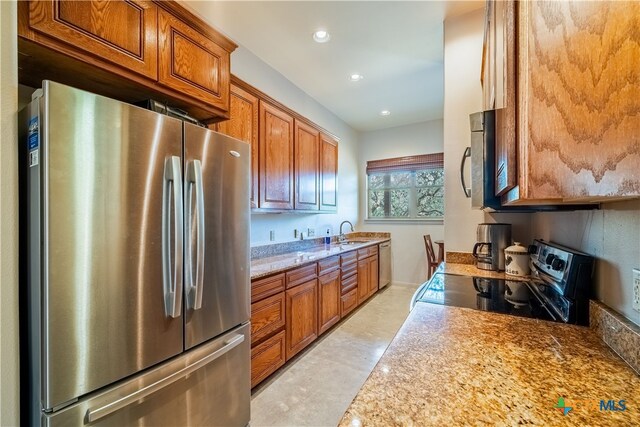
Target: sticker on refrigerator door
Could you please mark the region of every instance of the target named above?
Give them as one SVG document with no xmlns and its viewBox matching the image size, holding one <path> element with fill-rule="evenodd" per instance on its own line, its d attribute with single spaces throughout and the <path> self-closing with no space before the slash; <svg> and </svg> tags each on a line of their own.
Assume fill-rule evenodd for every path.
<svg viewBox="0 0 640 427">
<path fill-rule="evenodd" d="M 28 150 L 38 149 L 39 146 L 38 117 L 34 117 L 30 119 L 28 129 Z"/>
<path fill-rule="evenodd" d="M 29 154 L 29 167 L 32 167 L 38 165 L 39 161 L 39 151 L 37 148 L 36 150 L 30 151 Z"/>
</svg>

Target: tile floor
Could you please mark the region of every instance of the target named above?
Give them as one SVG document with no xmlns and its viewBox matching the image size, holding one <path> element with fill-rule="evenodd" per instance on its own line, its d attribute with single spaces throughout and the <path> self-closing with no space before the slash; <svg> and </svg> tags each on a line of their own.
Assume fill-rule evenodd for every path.
<svg viewBox="0 0 640 427">
<path fill-rule="evenodd" d="M 352 315 L 307 348 L 285 367 L 257 387 L 253 392 L 251 408 L 251 426 L 336 426 L 346 410 L 408 314 L 410 300 L 417 287 L 401 285 L 391 285 L 380 292 Z"/>
</svg>

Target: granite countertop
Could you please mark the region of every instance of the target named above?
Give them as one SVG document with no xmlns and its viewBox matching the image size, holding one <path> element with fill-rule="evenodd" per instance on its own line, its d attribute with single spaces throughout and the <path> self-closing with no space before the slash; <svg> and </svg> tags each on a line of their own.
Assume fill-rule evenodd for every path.
<svg viewBox="0 0 640 427">
<path fill-rule="evenodd" d="M 391 240 L 389 237 L 358 237 L 352 239 L 353 244 L 345 244 L 333 243 L 329 245 L 320 245 L 299 251 L 274 256 L 252 260 L 250 274 L 252 280 L 312 263 L 328 257 L 359 249 Z"/>
<path fill-rule="evenodd" d="M 463 308 L 418 302 L 344 415 L 339 426 L 486 425 L 507 426 L 525 424 L 540 426 L 599 425 L 640 425 L 640 377 L 589 328 L 518 317 Z M 599 411 L 600 399 L 625 400 L 626 411 Z M 573 407 L 566 416 L 554 407 L 563 396 L 566 407 Z M 446 272 L 462 271 L 469 266 L 442 265 Z"/>
</svg>

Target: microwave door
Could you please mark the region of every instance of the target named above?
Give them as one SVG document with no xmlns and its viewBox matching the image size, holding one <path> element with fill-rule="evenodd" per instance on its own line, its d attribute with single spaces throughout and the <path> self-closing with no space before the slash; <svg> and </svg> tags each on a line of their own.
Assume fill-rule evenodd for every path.
<svg viewBox="0 0 640 427">
<path fill-rule="evenodd" d="M 471 206 L 475 209 L 482 209 L 484 205 L 485 178 L 484 173 L 485 164 L 484 166 L 484 136 L 483 132 L 471 132 Z"/>
</svg>

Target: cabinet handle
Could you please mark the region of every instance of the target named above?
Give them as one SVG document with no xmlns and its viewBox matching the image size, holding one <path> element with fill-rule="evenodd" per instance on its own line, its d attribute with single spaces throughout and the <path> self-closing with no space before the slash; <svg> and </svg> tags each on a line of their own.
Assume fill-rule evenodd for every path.
<svg viewBox="0 0 640 427">
<path fill-rule="evenodd" d="M 470 147 L 466 147 L 461 161 L 460 170 L 460 177 L 461 183 L 464 193 L 467 198 L 471 198 L 471 189 L 466 186 L 464 175 L 464 170 L 465 164 L 467 159 L 471 157 L 471 149 Z"/>
</svg>

